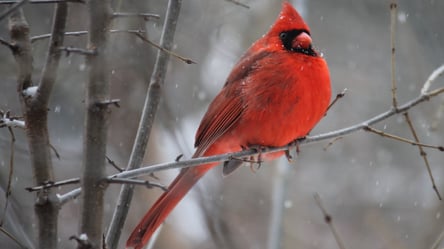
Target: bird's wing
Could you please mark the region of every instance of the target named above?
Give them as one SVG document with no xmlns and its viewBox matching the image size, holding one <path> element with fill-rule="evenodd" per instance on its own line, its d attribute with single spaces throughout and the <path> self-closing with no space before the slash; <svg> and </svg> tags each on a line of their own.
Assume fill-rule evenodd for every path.
<svg viewBox="0 0 444 249">
<path fill-rule="evenodd" d="M 247 81 L 247 79 L 256 68 L 257 63 L 262 59 L 267 56 L 268 52 L 259 52 L 253 53 L 248 51 L 235 66 L 228 78 L 222 90 L 215 98 L 208 108 L 208 109 L 201 122 L 196 135 L 195 144 L 196 150 L 194 157 L 202 156 L 205 152 L 215 141 L 229 130 L 238 121 L 246 107 L 244 100 L 242 88 L 242 83 Z"/>
</svg>

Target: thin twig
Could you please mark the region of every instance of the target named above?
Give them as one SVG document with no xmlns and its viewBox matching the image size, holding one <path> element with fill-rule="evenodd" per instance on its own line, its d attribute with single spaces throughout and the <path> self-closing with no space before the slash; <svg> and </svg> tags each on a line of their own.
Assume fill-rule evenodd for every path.
<svg viewBox="0 0 444 249">
<path fill-rule="evenodd" d="M 426 94 L 425 96 L 429 98 L 436 96 L 444 92 L 444 87 L 442 88 L 436 89 L 432 91 L 428 92 L 427 96 Z"/>
<path fill-rule="evenodd" d="M 391 0 L 390 7 L 391 20 L 390 25 L 390 33 L 391 55 L 391 68 L 392 96 L 392 102 L 393 108 L 397 109 L 397 101 L 396 92 L 397 88 L 396 83 L 396 74 L 395 67 L 396 63 L 395 58 L 395 45 L 397 17 L 397 0 Z"/>
<path fill-rule="evenodd" d="M 141 118 L 137 132 L 136 137 L 128 164 L 126 169 L 135 169 L 140 167 L 145 153 L 160 100 L 161 94 L 161 89 L 164 83 L 164 79 L 170 55 L 178 56 L 169 51 L 173 48 L 174 37 L 176 26 L 180 11 L 181 5 L 181 0 L 170 0 L 167 7 L 166 16 L 160 41 L 160 46 L 148 40 L 140 33 L 135 33 L 138 37 L 159 49 L 157 55 L 156 60 L 146 96 Z M 110 249 L 115 249 L 118 244 L 122 228 L 126 219 L 133 194 L 134 187 L 131 185 L 124 185 L 121 189 L 118 200 L 117 207 L 114 212 L 106 237 L 106 243 Z M 192 61 L 188 59 L 184 61 Z"/>
<path fill-rule="evenodd" d="M 13 12 L 29 1 L 27 0 L 19 0 L 21 1 L 16 1 L 10 8 L 6 10 L 2 13 L 0 15 L 0 20 L 4 19 L 5 18 L 11 14 Z"/>
<path fill-rule="evenodd" d="M 60 160 L 61 159 L 60 155 L 55 147 L 51 144 L 49 144 L 49 146 L 54 153 L 56 157 L 56 158 Z"/>
<path fill-rule="evenodd" d="M 329 144 L 326 144 L 323 148 L 324 152 L 325 151 L 337 141 L 343 138 L 342 136 L 338 136 L 340 137 L 336 137 L 332 139 L 332 140 L 327 143 Z"/>
<path fill-rule="evenodd" d="M 236 5 L 243 7 L 247 9 L 249 9 L 251 8 L 247 5 L 236 0 L 227 0 L 225 1 L 230 2 Z"/>
<path fill-rule="evenodd" d="M 2 227 L 0 225 L 0 232 L 4 234 L 17 244 L 20 248 L 25 249 L 26 249 L 28 248 L 24 245 L 16 238 L 10 233 Z"/>
<path fill-rule="evenodd" d="M 24 118 L 22 117 L 12 116 L 10 115 L 10 111 L 2 112 L 4 111 L 0 110 L 0 128 L 7 127 L 11 127 L 15 128 L 16 127 L 21 128 L 25 128 L 25 123 L 22 119 Z"/>
<path fill-rule="evenodd" d="M 340 99 L 345 96 L 346 93 L 348 89 L 346 88 L 344 88 L 341 92 L 337 94 L 335 98 L 330 104 L 327 108 L 326 113 L 327 115 L 327 113 L 334 104 Z"/>
<path fill-rule="evenodd" d="M 314 196 L 315 201 L 318 206 L 320 209 L 324 217 L 324 219 L 326 223 L 329 227 L 336 241 L 339 248 L 341 249 L 345 249 L 344 243 L 343 242 L 333 223 L 333 221 L 332 217 L 326 210 L 324 206 L 318 193 L 315 193 Z"/>
<path fill-rule="evenodd" d="M 142 30 L 111 30 L 108 32 L 113 33 L 139 33 L 143 34 L 146 33 Z M 71 32 L 65 32 L 64 36 L 80 36 L 87 35 L 88 33 L 88 31 L 73 31 Z M 43 35 L 39 35 L 31 37 L 31 43 L 41 40 L 50 38 L 51 36 L 51 34 L 41 34 Z"/>
<path fill-rule="evenodd" d="M 157 183 L 153 183 L 147 180 L 128 179 L 126 178 L 109 178 L 107 179 L 108 183 L 129 184 L 134 185 L 142 185 L 148 188 L 159 188 L 164 191 L 168 191 L 168 188 L 165 186 L 161 184 Z"/>
<path fill-rule="evenodd" d="M 72 47 L 61 47 L 57 48 L 61 51 L 67 52 L 66 53 L 66 55 L 69 56 L 71 52 L 72 53 L 78 53 L 78 54 L 90 56 L 91 55 L 97 55 L 97 52 L 94 48 L 93 50 L 80 48 Z"/>
<path fill-rule="evenodd" d="M 180 60 L 181 60 L 187 64 L 197 64 L 196 62 L 189 58 L 186 58 L 174 52 L 173 52 L 169 49 L 167 49 L 157 44 L 146 38 L 146 37 L 139 33 L 131 33 L 137 36 L 142 40 L 154 47 Z"/>
<path fill-rule="evenodd" d="M 117 165 L 116 163 L 107 156 L 106 157 L 107 162 L 111 165 L 119 172 L 123 172 L 124 170 L 124 169 L 118 166 Z"/>
<path fill-rule="evenodd" d="M 387 138 L 394 139 L 394 140 L 406 143 L 413 145 L 418 146 L 429 148 L 436 149 L 440 151 L 444 151 L 444 146 L 440 146 L 432 145 L 416 142 L 412 140 L 407 139 L 402 137 L 387 133 L 369 126 L 363 129 L 366 131 L 368 131 Z"/>
<path fill-rule="evenodd" d="M 72 179 L 68 179 L 55 182 L 48 182 L 44 184 L 37 186 L 33 187 L 29 187 L 25 188 L 27 191 L 31 192 L 38 191 L 51 188 L 63 186 L 65 185 L 76 184 L 80 183 L 80 178 L 70 178 Z"/>
<path fill-rule="evenodd" d="M 157 14 L 147 13 L 136 13 L 120 12 L 116 12 L 112 14 L 112 18 L 129 17 L 135 17 L 142 18 L 146 21 L 153 19 L 159 20 L 158 19 L 161 17 Z"/>
<path fill-rule="evenodd" d="M 1 44 L 8 47 L 8 48 L 12 50 L 16 49 L 16 46 L 13 44 L 0 37 L 0 44 Z"/>
<path fill-rule="evenodd" d="M 143 41 L 166 53 L 167 53 L 176 58 L 188 64 L 198 64 L 193 59 L 187 58 L 176 53 L 171 51 L 171 50 L 165 48 L 148 39 L 144 36 L 145 32 L 146 31 L 138 30 L 111 30 L 108 32 L 113 33 L 126 33 L 135 35 Z M 52 35 L 48 34 L 42 34 L 44 35 L 40 35 L 31 37 L 31 42 L 39 41 L 40 40 L 49 38 Z M 66 32 L 65 35 L 68 36 L 80 36 L 88 34 L 88 32 L 86 31 L 76 31 L 72 32 Z M 71 49 L 71 50 L 75 50 L 75 48 L 71 48 L 65 50 L 65 51 Z M 6 42 L 5 46 L 6 45 L 10 44 L 5 41 Z M 69 52 L 77 52 L 75 51 L 66 51 Z M 77 49 L 80 50 L 82 49 Z"/>
<path fill-rule="evenodd" d="M 438 249 L 441 243 L 441 242 L 444 238 L 444 231 L 442 231 L 437 238 L 433 244 L 430 249 Z"/>
<path fill-rule="evenodd" d="M 414 139 L 418 144 L 418 149 L 422 158 L 423 158 L 428 174 L 432 184 L 433 189 L 436 193 L 438 197 L 439 200 L 442 200 L 440 193 L 435 183 L 434 177 L 428 160 L 427 155 L 423 148 L 423 147 L 420 143 L 420 141 L 412 122 L 407 111 L 406 113 L 405 111 L 404 116 L 406 121 L 414 138 Z"/>
</svg>

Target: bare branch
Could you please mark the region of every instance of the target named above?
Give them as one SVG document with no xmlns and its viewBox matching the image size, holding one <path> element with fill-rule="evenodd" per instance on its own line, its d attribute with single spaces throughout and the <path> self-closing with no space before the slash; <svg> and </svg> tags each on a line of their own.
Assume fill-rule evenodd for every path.
<svg viewBox="0 0 444 249">
<path fill-rule="evenodd" d="M 51 144 L 49 144 L 49 146 L 54 153 L 54 154 L 57 158 L 58 159 L 60 160 L 60 155 L 55 147 Z"/>
<path fill-rule="evenodd" d="M 439 200 L 442 200 L 440 193 L 436 186 L 432 171 L 428 160 L 427 155 L 423 148 L 423 147 L 420 143 L 420 141 L 412 122 L 407 111 L 406 113 L 405 111 L 404 116 L 406 121 L 415 140 L 418 144 L 418 147 L 420 154 L 424 161 L 428 174 L 432 184 L 432 186 L 437 195 Z"/>
<path fill-rule="evenodd" d="M 261 153 L 263 154 L 289 150 L 300 145 L 309 144 L 326 141 L 354 133 L 358 131 L 367 129 L 370 126 L 381 122 L 395 115 L 406 111 L 423 102 L 427 101 L 432 97 L 444 92 L 444 87 L 430 92 L 428 92 L 424 95 L 422 94 L 416 98 L 398 107 L 398 110 L 391 109 L 362 122 L 345 128 L 313 136 L 309 136 L 291 143 L 285 146 L 269 148 L 263 148 L 260 152 L 255 149 L 249 149 L 238 152 L 224 154 L 207 157 L 195 158 L 187 160 L 164 163 L 152 165 L 137 169 L 129 170 L 109 176 L 108 178 L 118 177 L 119 178 L 131 178 L 151 174 L 158 171 L 170 169 L 177 169 L 195 166 L 209 163 L 226 161 L 235 158 L 249 157 Z M 70 198 L 64 198 L 65 201 L 74 198 L 80 194 L 81 189 L 76 189 L 64 195 Z M 433 80 L 437 78 L 436 76 Z"/>
<path fill-rule="evenodd" d="M 60 205 L 62 206 L 68 202 L 78 197 L 81 193 L 81 189 L 79 188 L 76 189 L 67 193 L 63 195 L 58 195 L 59 201 L 60 201 Z"/>
<path fill-rule="evenodd" d="M 65 51 L 67 56 L 71 55 L 69 54 L 71 53 L 75 53 L 88 56 L 92 56 L 97 55 L 97 52 L 94 48 L 93 50 L 80 48 L 70 47 L 59 47 L 58 50 L 61 51 Z"/>
<path fill-rule="evenodd" d="M 9 111 L 4 112 L 0 110 L 0 128 L 7 127 L 12 127 L 25 128 L 25 122 L 21 119 L 23 119 L 23 117 L 19 117 L 11 116 Z"/>
<path fill-rule="evenodd" d="M 299 145 L 310 144 L 345 136 L 364 129 L 369 126 L 376 124 L 390 117 L 403 112 L 423 102 L 428 100 L 430 96 L 426 95 L 427 96 L 420 96 L 400 106 L 397 111 L 393 109 L 380 114 L 363 122 L 341 129 L 313 136 L 309 136 L 297 141 L 281 147 L 263 148 L 260 152 L 255 149 L 249 149 L 238 152 L 224 154 L 207 157 L 194 158 L 177 162 L 164 163 L 147 166 L 140 168 L 126 171 L 109 176 L 108 178 L 116 177 L 123 178 L 131 178 L 140 176 L 149 175 L 155 172 L 170 169 L 178 169 L 216 162 L 220 162 L 230 160 L 233 158 L 238 158 L 249 157 L 260 153 L 264 154 L 293 149 Z M 67 194 L 76 196 L 81 193 L 79 188 Z"/>
<path fill-rule="evenodd" d="M 13 44 L 0 37 L 0 44 L 1 44 L 8 47 L 11 51 L 15 52 L 14 51 L 16 48 L 17 47 Z"/>
<path fill-rule="evenodd" d="M 198 64 L 194 60 L 185 57 L 173 52 L 172 51 L 161 46 L 150 40 L 145 37 L 145 31 L 139 30 L 110 30 L 109 33 L 126 33 L 135 35 L 143 41 L 166 53 L 167 53 L 176 58 L 188 64 Z M 91 51 L 86 51 L 82 49 L 69 47 L 63 47 L 62 50 L 69 52 L 77 52 L 85 54 L 90 54 Z M 89 33 L 86 31 L 77 31 L 73 32 L 66 32 L 64 36 L 81 36 Z M 49 38 L 52 35 L 48 34 L 45 34 L 32 37 L 31 40 L 32 43 L 40 40 Z M 5 45 L 9 44 L 5 40 L 6 44 Z"/>
<path fill-rule="evenodd" d="M 117 166 L 117 164 L 107 156 L 106 157 L 107 162 L 113 166 L 118 172 L 122 172 L 125 170 L 121 168 L 122 167 Z"/>
<path fill-rule="evenodd" d="M 97 104 L 110 99 L 110 90 L 108 64 L 106 52 L 111 18 L 111 8 L 109 0 L 88 0 L 89 20 L 89 34 L 88 49 L 96 50 L 96 56 L 87 56 L 87 62 L 89 75 L 89 79 L 86 88 L 85 107 L 86 111 L 85 115 L 84 136 L 84 153 L 82 175 L 81 179 L 83 192 L 82 198 L 81 217 L 81 221 L 79 234 L 85 234 L 91 245 L 78 244 L 78 249 L 102 249 L 103 220 L 104 210 L 104 196 L 106 188 L 106 184 L 103 180 L 106 176 L 106 167 L 105 160 L 107 140 L 107 135 L 109 119 L 109 105 L 99 105 Z"/>
<path fill-rule="evenodd" d="M 4 234 L 17 244 L 20 248 L 26 249 L 28 248 L 24 245 L 16 238 L 10 233 L 2 227 L 0 225 L 0 232 Z"/>
<path fill-rule="evenodd" d="M 247 5 L 236 0 L 225 0 L 239 6 L 243 7 L 247 9 L 249 9 L 251 8 Z"/>
<path fill-rule="evenodd" d="M 438 237 L 433 244 L 430 249 L 438 249 L 441 243 L 444 238 L 444 231 L 442 231 L 439 235 Z"/>
<path fill-rule="evenodd" d="M 326 150 L 331 146 L 337 141 L 342 139 L 344 137 L 340 136 L 338 137 L 336 137 L 334 138 L 326 144 L 323 148 L 324 151 L 328 151 Z"/>
<path fill-rule="evenodd" d="M 346 88 L 344 88 L 341 92 L 337 94 L 335 98 L 330 104 L 327 108 L 326 113 L 327 115 L 327 113 L 336 102 L 343 97 L 344 97 L 348 89 Z"/>
<path fill-rule="evenodd" d="M 65 185 L 76 184 L 80 183 L 80 178 L 71 178 L 73 179 L 69 179 L 55 182 L 47 182 L 41 185 L 33 187 L 29 187 L 25 188 L 27 191 L 31 192 L 38 191 L 51 188 L 63 186 Z"/>
<path fill-rule="evenodd" d="M 335 227 L 332 220 L 332 216 L 327 212 L 324 206 L 318 193 L 314 193 L 314 198 L 324 217 L 324 219 L 326 223 L 329 227 L 336 241 L 339 248 L 341 249 L 345 249 L 345 248 L 344 244 Z"/>
<path fill-rule="evenodd" d="M 150 81 L 136 137 L 128 164 L 127 170 L 139 168 L 144 156 L 152 127 L 159 103 L 161 94 L 161 89 L 163 85 L 170 53 L 173 43 L 176 26 L 181 6 L 181 0 L 170 0 L 168 4 L 165 21 L 160 41 L 161 46 L 155 45 L 159 49 L 153 71 Z M 124 223 L 126 219 L 133 194 L 134 185 L 124 185 L 121 190 L 118 202 L 109 227 L 106 238 L 107 244 L 110 249 L 116 249 Z M 153 45 L 153 43 L 147 39 L 140 33 L 134 33 L 143 40 Z"/>
<path fill-rule="evenodd" d="M 108 100 L 103 100 L 96 103 L 97 106 L 99 107 L 103 107 L 107 106 L 112 105 L 119 108 L 120 106 L 120 99 L 106 99 Z"/>
<path fill-rule="evenodd" d="M 0 20 L 4 19 L 5 18 L 11 14 L 13 12 L 29 1 L 27 0 L 19 0 L 21 1 L 16 1 L 10 8 L 6 10 L 2 13 L 0 15 Z"/>
<path fill-rule="evenodd" d="M 56 4 L 54 12 L 55 14 L 52 29 L 48 52 L 46 56 L 46 60 L 45 65 L 42 71 L 42 77 L 39 84 L 39 89 L 35 97 L 36 101 L 43 106 L 47 106 L 49 101 L 50 96 L 57 76 L 57 72 L 59 64 L 59 61 L 61 54 L 59 47 L 63 45 L 65 29 L 66 22 L 68 11 L 68 4 L 65 2 Z"/>
<path fill-rule="evenodd" d="M 49 137 L 47 125 L 47 118 L 48 110 L 45 102 L 37 101 L 32 97 L 28 97 L 23 94 L 23 90 L 27 89 L 32 86 L 31 78 L 33 69 L 32 64 L 33 60 L 29 35 L 29 26 L 26 21 L 22 9 L 19 9 L 11 14 L 9 18 L 9 27 L 11 39 L 11 43 L 18 47 L 12 51 L 18 66 L 18 90 L 25 121 L 29 148 L 35 183 L 39 184 L 43 182 L 53 181 L 54 177 L 50 150 L 49 145 Z M 57 220 L 59 209 L 59 204 L 58 199 L 53 191 L 42 191 L 37 194 L 35 205 L 35 210 L 38 221 L 38 248 L 44 248 L 53 249 L 57 248 L 58 237 Z"/>
<path fill-rule="evenodd" d="M 428 94 L 424 96 L 427 96 L 429 98 L 436 96 L 444 92 L 444 87 L 442 88 L 436 89 L 432 91 L 428 92 Z"/>
<path fill-rule="evenodd" d="M 395 56 L 395 42 L 396 34 L 395 36 L 396 31 L 397 17 L 397 0 L 391 0 L 390 7 L 391 20 L 390 25 L 390 33 L 391 55 L 391 71 L 392 93 L 392 102 L 393 108 L 397 108 L 398 103 L 397 102 L 396 92 L 397 88 L 396 83 L 396 74 L 395 67 L 396 63 Z"/>
<path fill-rule="evenodd" d="M 143 34 L 146 32 L 142 30 L 111 30 L 108 32 L 113 33 L 138 33 Z M 64 36 L 80 36 L 87 35 L 88 33 L 88 31 L 73 31 L 71 32 L 65 32 Z M 31 37 L 31 43 L 41 40 L 50 38 L 51 34 L 42 34 L 44 35 L 40 35 Z M 1 38 L 0 41 L 1 43 Z"/>
<path fill-rule="evenodd" d="M 384 137 L 396 140 L 402 142 L 407 143 L 413 145 L 420 146 L 428 148 L 436 149 L 440 151 L 444 151 L 444 147 L 442 146 L 438 146 L 426 144 L 421 143 L 398 136 L 384 132 L 369 126 L 363 129 L 366 131 L 368 131 Z"/>
<path fill-rule="evenodd" d="M 138 169 L 126 171 L 112 176 L 115 177 L 121 177 L 130 178 L 149 174 L 157 171 L 176 168 L 182 168 L 214 162 L 225 161 L 235 158 L 240 158 L 247 157 L 261 153 L 264 154 L 269 153 L 288 150 L 296 147 L 296 144 L 300 145 L 309 144 L 332 139 L 338 137 L 344 136 L 362 130 L 371 125 L 376 124 L 388 118 L 397 114 L 402 113 L 423 102 L 429 100 L 430 96 L 428 95 L 422 96 L 422 95 L 398 107 L 398 110 L 391 109 L 360 123 L 342 129 L 329 132 L 313 136 L 308 136 L 302 140 L 298 140 L 297 143 L 291 143 L 285 146 L 269 148 L 263 148 L 261 152 L 254 149 L 250 149 L 239 152 L 201 158 L 195 158 L 178 162 L 158 164 L 145 167 Z"/>
<path fill-rule="evenodd" d="M 153 183 L 147 180 L 128 179 L 124 178 L 109 178 L 107 179 L 108 183 L 129 184 L 134 185 L 141 185 L 151 189 L 152 188 L 159 188 L 164 191 L 168 191 L 168 188 L 165 186 L 158 183 Z"/>
<path fill-rule="evenodd" d="M 429 90 L 433 82 L 444 73 L 444 64 L 443 64 L 432 72 L 432 73 L 424 84 L 421 90 L 421 94 L 424 95 L 430 95 Z"/>
<path fill-rule="evenodd" d="M 9 27 L 11 39 L 11 43 L 17 48 L 12 50 L 14 56 L 16 60 L 18 67 L 18 91 L 20 92 L 24 89 L 28 88 L 31 84 L 31 78 L 33 69 L 32 64 L 33 60 L 31 48 L 29 41 L 29 26 L 25 18 L 21 9 L 20 9 L 15 12 L 13 12 L 9 19 Z"/>
<path fill-rule="evenodd" d="M 147 13 L 136 13 L 120 12 L 116 12 L 112 14 L 112 18 L 129 17 L 135 17 L 142 18 L 146 21 L 153 19 L 157 20 L 161 17 L 157 14 Z"/>
<path fill-rule="evenodd" d="M 163 52 L 167 53 L 172 56 L 188 64 L 197 64 L 196 62 L 191 59 L 181 56 L 176 53 L 173 52 L 169 49 L 163 48 L 165 47 L 160 46 L 146 38 L 146 37 L 139 33 L 131 33 L 134 34 L 144 41 L 158 49 L 162 51 Z"/>
</svg>

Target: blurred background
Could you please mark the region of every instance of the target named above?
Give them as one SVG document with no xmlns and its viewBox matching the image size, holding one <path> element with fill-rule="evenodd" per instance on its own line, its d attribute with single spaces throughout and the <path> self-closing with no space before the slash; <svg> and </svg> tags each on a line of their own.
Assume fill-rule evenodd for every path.
<svg viewBox="0 0 444 249">
<path fill-rule="evenodd" d="M 336 243 L 312 195 L 319 194 L 347 248 L 372 248 L 411 249 L 430 248 L 444 228 L 443 205 L 434 192 L 423 161 L 416 147 L 361 131 L 338 140 L 326 149 L 328 142 L 302 146 L 299 156 L 290 164 L 285 159 L 263 164 L 255 173 L 248 166 L 223 179 L 220 167 L 208 173 L 168 218 L 154 248 L 231 248 L 269 248 L 272 213 L 277 198 L 282 196 L 283 215 L 281 227 L 278 234 L 279 248 L 337 248 Z M 268 29 L 279 13 L 282 0 L 241 0 L 249 9 L 224 0 L 190 0 L 183 2 L 175 39 L 174 52 L 198 62 L 194 65 L 188 65 L 174 58 L 170 60 L 161 102 L 144 165 L 172 161 L 181 153 L 188 159 L 193 152 L 194 134 L 208 104 L 221 88 L 230 70 L 245 50 Z M 353 125 L 388 110 L 391 104 L 390 61 L 390 2 L 386 0 L 342 0 L 332 1 L 310 0 L 293 0 L 294 4 L 310 26 L 315 47 L 323 53 L 329 64 L 334 95 L 347 87 L 347 93 L 312 132 L 313 135 Z M 443 0 L 398 0 L 396 48 L 396 66 L 399 104 L 417 97 L 424 81 L 432 71 L 444 62 Z M 157 50 L 129 34 L 111 34 L 110 44 L 112 97 L 121 99 L 121 107 L 113 110 L 109 136 L 108 156 L 124 168 L 130 154 Z M 84 86 L 86 81 L 85 62 L 81 55 L 71 54 L 63 57 L 50 105 L 50 128 L 51 142 L 61 156 L 60 161 L 54 157 L 55 177 L 59 180 L 80 176 L 81 166 Z M 35 239 L 33 206 L 35 195 L 23 189 L 33 184 L 26 138 L 22 130 L 14 129 L 16 138 L 12 190 L 9 206 L 4 214 L 5 194 L 8 176 L 11 138 L 7 129 L 0 130 L 0 213 L 4 218 L 3 227 L 31 249 Z M 160 14 L 160 20 L 147 22 L 136 18 L 114 19 L 112 29 L 147 29 L 149 39 L 158 42 L 168 1 L 132 1 L 113 1 L 114 9 L 123 12 L 144 12 Z M 444 123 L 442 119 L 444 97 L 437 97 L 409 111 L 422 143 L 443 145 Z M 0 109 L 21 115 L 16 88 L 16 64 L 8 48 L 0 45 Z M 160 194 L 160 190 L 139 187 L 136 192 L 120 243 L 122 248 L 131 230 Z M 60 214 L 60 248 L 74 248 L 76 243 L 67 239 L 78 231 L 79 203 L 76 199 L 63 207 Z M 28 5 L 23 7 L 31 29 L 31 36 L 50 33 L 53 5 Z M 88 20 L 85 4 L 70 4 L 67 31 L 86 30 Z M 427 155 L 439 190 L 444 194 L 444 153 L 428 148 Z M 410 139 L 411 134 L 402 116 L 395 116 L 374 127 Z M 34 64 L 34 82 L 38 82 L 45 57 L 48 39 L 33 42 Z M 112 185 L 108 189 L 105 224 L 109 223 L 118 196 L 119 186 Z M 86 47 L 86 36 L 66 37 L 65 46 Z M 166 186 L 173 179 L 177 172 L 173 170 L 156 174 Z M 1 232 L 0 245 L 4 248 L 19 248 Z M 0 37 L 9 40 L 7 20 L 0 20 Z M 76 186 L 59 188 L 62 195 Z M 442 87 L 443 78 L 436 82 Z M 109 166 L 109 174 L 116 171 Z"/>
</svg>

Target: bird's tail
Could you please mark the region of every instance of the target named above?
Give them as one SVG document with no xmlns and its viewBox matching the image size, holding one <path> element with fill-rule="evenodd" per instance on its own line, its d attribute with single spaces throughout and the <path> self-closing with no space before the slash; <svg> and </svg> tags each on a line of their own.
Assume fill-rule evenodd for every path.
<svg viewBox="0 0 444 249">
<path fill-rule="evenodd" d="M 127 241 L 126 246 L 127 248 L 142 249 L 149 240 L 158 227 L 161 225 L 166 218 L 192 187 L 208 170 L 216 166 L 219 163 L 211 163 L 182 169 L 179 175 L 174 180 L 169 187 L 167 192 L 164 192 L 146 214 L 133 231 Z"/>
</svg>

